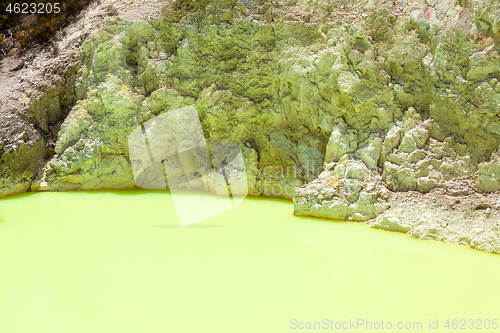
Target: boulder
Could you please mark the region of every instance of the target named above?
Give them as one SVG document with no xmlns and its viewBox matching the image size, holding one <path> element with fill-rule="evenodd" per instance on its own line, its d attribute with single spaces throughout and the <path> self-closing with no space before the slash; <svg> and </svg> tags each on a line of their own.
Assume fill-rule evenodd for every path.
<svg viewBox="0 0 500 333">
<path fill-rule="evenodd" d="M 500 148 L 493 154 L 493 158 L 488 162 L 479 163 L 478 168 L 479 173 L 477 180 L 477 186 L 480 191 L 487 192 L 494 192 L 500 189 Z"/>
<path fill-rule="evenodd" d="M 336 127 L 332 132 L 326 147 L 325 159 L 325 163 L 336 162 L 345 154 L 350 152 L 354 152 L 357 147 L 357 140 L 356 136 L 353 132 L 343 133 L 340 128 Z"/>
<path fill-rule="evenodd" d="M 368 145 L 358 150 L 357 153 L 359 157 L 365 164 L 368 168 L 376 171 L 378 167 L 378 163 L 382 150 L 381 138 L 371 138 Z"/>
<path fill-rule="evenodd" d="M 378 228 L 391 231 L 399 232 L 403 232 L 403 233 L 408 231 L 411 229 L 409 226 L 405 226 L 402 222 L 402 221 L 399 217 L 390 215 L 388 215 L 383 217 L 380 224 Z"/>
<path fill-rule="evenodd" d="M 348 179 L 354 179 L 362 181 L 366 180 L 365 179 L 365 171 L 362 164 L 358 162 L 352 161 L 346 165 L 345 178 Z"/>
</svg>

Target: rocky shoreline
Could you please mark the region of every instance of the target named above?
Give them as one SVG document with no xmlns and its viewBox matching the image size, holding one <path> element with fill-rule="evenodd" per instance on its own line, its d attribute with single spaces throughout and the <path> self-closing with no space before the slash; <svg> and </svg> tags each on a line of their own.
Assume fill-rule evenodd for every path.
<svg viewBox="0 0 500 333">
<path fill-rule="evenodd" d="M 401 122 L 397 122 L 387 133 L 385 137 L 372 136 L 359 148 L 353 148 L 349 141 L 352 137 L 338 129 L 334 131 L 326 148 L 325 169 L 316 180 L 296 190 L 294 198 L 294 214 L 300 216 L 310 216 L 329 219 L 359 221 L 381 229 L 406 233 L 416 238 L 436 240 L 465 245 L 487 252 L 500 253 L 500 195 L 499 191 L 500 147 L 492 155 L 489 161 L 474 165 L 469 156 L 460 156 L 453 147 L 452 140 L 439 141 L 430 137 L 432 121 L 421 121 L 419 114 L 409 109 Z"/>
<path fill-rule="evenodd" d="M 497 4 L 481 1 L 366 1 L 362 2 L 292 1 L 208 1 L 206 8 L 191 7 L 187 1 L 168 1 L 148 2 L 147 11 L 142 11 L 139 3 L 122 0 L 93 2 L 76 20 L 56 35 L 53 43 L 2 60 L 0 78 L 9 84 L 0 88 L 0 174 L 0 197 L 27 191 L 106 190 L 136 188 L 128 154 L 128 137 L 133 129 L 163 113 L 195 104 L 208 142 L 229 142 L 240 145 L 245 162 L 250 195 L 278 196 L 293 200 L 295 215 L 364 222 L 378 228 L 409 233 L 413 237 L 463 244 L 487 252 L 500 253 L 500 116 L 500 9 Z"/>
</svg>

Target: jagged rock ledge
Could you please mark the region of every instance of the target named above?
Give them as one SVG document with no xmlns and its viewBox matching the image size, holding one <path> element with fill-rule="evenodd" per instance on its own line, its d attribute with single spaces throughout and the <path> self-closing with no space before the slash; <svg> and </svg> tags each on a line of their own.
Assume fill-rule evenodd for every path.
<svg viewBox="0 0 500 333">
<path fill-rule="evenodd" d="M 204 9 L 184 0 L 170 1 L 159 18 L 162 1 L 103 0 L 92 4 L 78 19 L 58 34 L 54 42 L 20 62 L 3 63 L 0 111 L 1 196 L 30 190 L 34 191 L 126 189 L 135 187 L 126 140 L 132 129 L 164 113 L 195 103 L 208 141 L 237 143 L 243 152 L 250 194 L 290 198 L 294 197 L 296 214 L 366 222 L 381 228 L 407 232 L 414 236 L 466 244 L 490 252 L 498 252 L 498 193 L 500 186 L 500 121 L 497 114 L 500 97 L 500 9 L 497 2 L 478 0 L 411 1 L 373 0 L 345 2 L 313 1 L 213 0 Z"/>
<path fill-rule="evenodd" d="M 298 216 L 308 216 L 338 220 L 361 221 L 375 228 L 406 233 L 415 238 L 436 240 L 464 245 L 490 253 L 500 253 L 500 157 L 500 146 L 492 155 L 490 161 L 474 165 L 469 156 L 460 156 L 452 147 L 452 138 L 439 141 L 430 137 L 429 133 L 432 129 L 432 121 L 420 121 L 410 109 L 402 122 L 395 123 L 385 136 L 373 135 L 358 148 L 352 136 L 338 128 L 333 131 L 326 149 L 325 169 L 316 180 L 295 190 L 294 203 L 294 214 Z"/>
</svg>

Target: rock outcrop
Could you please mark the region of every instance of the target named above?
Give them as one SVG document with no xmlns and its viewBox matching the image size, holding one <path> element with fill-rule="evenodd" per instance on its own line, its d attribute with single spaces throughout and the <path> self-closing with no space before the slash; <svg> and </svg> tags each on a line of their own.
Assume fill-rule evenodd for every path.
<svg viewBox="0 0 500 333">
<path fill-rule="evenodd" d="M 487 192 L 494 192 L 500 190 L 500 145 L 496 152 L 492 155 L 491 159 L 487 162 L 480 163 L 478 166 L 478 171 L 479 173 L 478 178 L 477 187 L 480 191 Z"/>
<path fill-rule="evenodd" d="M 177 0 L 168 3 L 162 13 L 149 20 L 141 20 L 128 2 L 94 4 L 80 20 L 82 28 L 90 24 L 93 28 L 79 35 L 73 26 L 72 37 L 64 45 L 79 45 L 62 74 L 66 84 L 61 88 L 44 89 L 42 94 L 29 94 L 24 121 L 25 129 L 11 133 L 4 129 L 1 136 L 13 138 L 3 146 L 14 147 L 2 156 L 3 194 L 25 191 L 128 189 L 136 186 L 130 164 L 127 139 L 133 129 L 166 112 L 195 103 L 207 142 L 229 142 L 239 145 L 245 161 L 249 194 L 293 198 L 297 215 L 369 222 L 380 228 L 418 235 L 439 235 L 434 238 L 458 243 L 454 233 L 465 232 L 464 226 L 418 232 L 445 215 L 439 214 L 424 220 L 407 216 L 402 220 L 397 210 L 399 193 L 413 193 L 431 198 L 460 198 L 482 194 L 491 199 L 500 188 L 500 116 L 500 9 L 495 2 L 478 0 L 410 1 L 369 0 L 356 2 L 306 1 L 217 0 L 197 2 Z M 500 252 L 493 238 L 482 235 L 463 243 L 491 252 Z M 478 216 L 478 230 L 498 218 L 494 204 L 483 222 Z M 18 169 L 8 162 L 19 158 L 26 162 Z"/>
<path fill-rule="evenodd" d="M 382 184 L 380 176 L 377 173 L 369 171 L 363 162 L 348 159 L 345 155 L 338 163 L 331 163 L 327 165 L 326 170 L 321 173 L 318 179 L 301 188 L 297 188 L 294 197 L 294 214 L 300 216 L 312 216 L 337 220 L 367 221 L 376 217 L 386 209 L 387 190 Z"/>
</svg>

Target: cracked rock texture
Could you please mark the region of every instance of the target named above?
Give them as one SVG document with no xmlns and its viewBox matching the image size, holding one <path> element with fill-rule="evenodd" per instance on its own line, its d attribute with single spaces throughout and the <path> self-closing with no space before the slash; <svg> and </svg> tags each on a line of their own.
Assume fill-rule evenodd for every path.
<svg viewBox="0 0 500 333">
<path fill-rule="evenodd" d="M 406 232 L 414 236 L 466 244 L 490 252 L 500 252 L 497 229 L 488 227 L 498 222 L 496 200 L 500 186 L 500 8 L 497 0 L 416 0 L 310 1 L 220 0 L 197 2 L 178 0 L 141 2 L 147 10 L 141 15 L 141 5 L 128 1 L 104 1 L 93 5 L 71 26 L 71 37 L 61 37 L 60 47 L 71 45 L 75 53 L 67 52 L 68 64 L 60 73 L 66 83 L 61 89 L 47 86 L 38 94 L 16 95 L 15 100 L 27 101 L 25 106 L 16 104 L 9 116 L 16 117 L 16 107 L 25 127 L 10 134 L 11 129 L 1 128 L 5 148 L 2 156 L 3 194 L 27 190 L 90 190 L 135 188 L 128 152 L 128 136 L 133 129 L 165 112 L 195 104 L 208 142 L 231 142 L 239 145 L 244 157 L 250 194 L 294 198 L 295 214 L 343 220 L 365 221 L 383 229 Z M 472 197 L 478 202 L 487 197 L 488 213 L 477 204 L 481 217 L 464 208 L 470 223 L 452 223 L 445 228 L 439 220 L 447 214 L 421 215 L 418 201 Z M 415 209 L 401 201 L 406 193 L 415 193 Z M 17 169 L 7 161 L 17 158 L 26 159 L 26 167 Z M 459 206 L 455 216 L 463 216 Z M 459 234 L 468 234 L 464 241 Z"/>
<path fill-rule="evenodd" d="M 405 232 L 415 238 L 442 241 L 468 246 L 472 248 L 491 253 L 500 253 L 500 215 L 497 211 L 500 207 L 500 195 L 495 202 L 493 198 L 490 202 L 481 204 L 471 203 L 462 206 L 444 205 L 432 199 L 423 196 L 418 198 L 408 199 L 397 198 L 388 201 L 391 208 L 374 220 L 367 222 L 372 227 L 390 231 Z M 414 204 L 417 199 L 419 204 Z M 445 195 L 441 191 L 440 195 Z"/>
<path fill-rule="evenodd" d="M 350 160 L 345 157 L 338 163 L 331 163 L 327 165 L 327 170 L 321 173 L 318 179 L 296 190 L 294 200 L 294 214 L 300 216 L 312 216 L 337 220 L 343 220 L 364 221 L 375 218 L 388 207 L 384 200 L 387 199 L 387 190 L 381 183 L 381 177 L 376 173 L 369 171 L 365 164 L 359 161 Z"/>
</svg>

